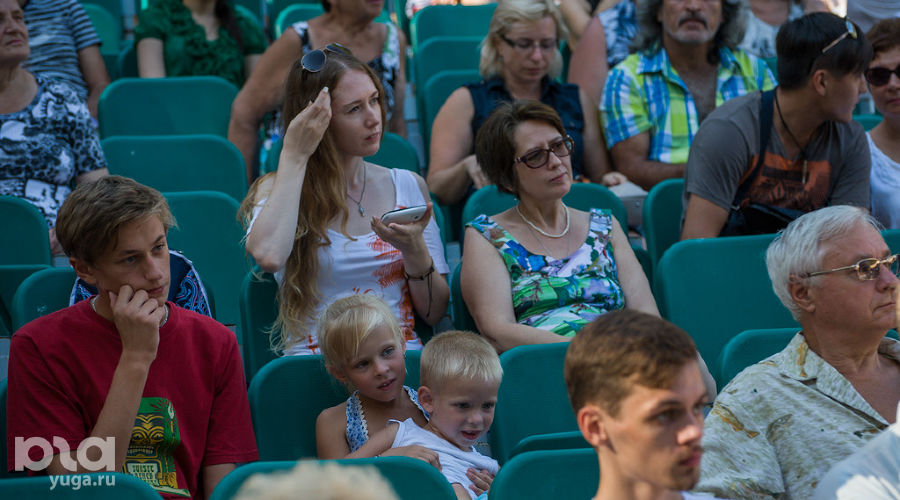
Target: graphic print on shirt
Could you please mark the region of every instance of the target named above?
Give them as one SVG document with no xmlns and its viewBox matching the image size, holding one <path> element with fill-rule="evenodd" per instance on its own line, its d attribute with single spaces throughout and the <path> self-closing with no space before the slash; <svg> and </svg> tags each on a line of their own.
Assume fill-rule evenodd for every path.
<svg viewBox="0 0 900 500">
<path fill-rule="evenodd" d="M 141 401 L 123 467 L 123 471 L 146 482 L 159 492 L 190 497 L 189 489 L 179 488 L 174 456 L 174 452 L 181 443 L 177 419 L 173 405 L 168 399 L 159 397 L 144 397 Z"/>
<path fill-rule="evenodd" d="M 373 233 L 367 244 L 377 254 L 375 258 L 386 263 L 376 269 L 372 274 L 383 289 L 400 282 L 402 291 L 403 299 L 399 305 L 401 315 L 397 318 L 406 341 L 408 342 L 415 339 L 413 328 L 414 320 L 413 309 L 408 284 L 405 279 L 402 256 L 400 251 Z"/>
</svg>

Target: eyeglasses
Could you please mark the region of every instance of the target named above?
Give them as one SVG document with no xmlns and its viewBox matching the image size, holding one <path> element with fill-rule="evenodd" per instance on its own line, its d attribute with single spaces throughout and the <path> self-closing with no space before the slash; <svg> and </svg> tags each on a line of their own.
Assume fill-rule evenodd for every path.
<svg viewBox="0 0 900 500">
<path fill-rule="evenodd" d="M 524 163 L 528 168 L 537 169 L 543 167 L 549 160 L 549 153 L 553 153 L 558 159 L 570 155 L 574 146 L 574 142 L 571 137 L 567 136 L 551 143 L 548 148 L 539 149 L 533 150 L 515 159 L 515 163 Z"/>
<path fill-rule="evenodd" d="M 323 49 L 317 49 L 309 52 L 304 55 L 301 60 L 301 65 L 304 70 L 311 73 L 317 73 L 323 69 L 327 61 L 327 52 L 349 55 L 353 53 L 346 47 L 339 43 L 333 43 L 328 45 Z"/>
<path fill-rule="evenodd" d="M 866 70 L 865 77 L 868 83 L 873 86 L 882 86 L 888 83 L 892 74 L 897 75 L 900 79 L 900 64 L 892 70 L 888 68 L 880 67 L 872 67 Z"/>
<path fill-rule="evenodd" d="M 849 36 L 850 37 L 855 40 L 859 37 L 855 26 L 849 19 L 845 17 L 844 19 L 845 25 L 847 31 L 841 35 L 822 49 L 820 54 L 823 54 L 835 46 L 841 41 Z"/>
<path fill-rule="evenodd" d="M 557 39 L 551 39 L 533 40 L 525 38 L 521 38 L 514 40 L 509 39 L 504 35 L 499 35 L 500 38 L 512 48 L 521 53 L 531 53 L 536 46 L 544 53 L 549 52 L 558 48 L 558 43 Z"/>
<path fill-rule="evenodd" d="M 894 254 L 884 259 L 870 258 L 860 260 L 855 265 L 842 267 L 829 270 L 813 272 L 806 275 L 810 277 L 827 274 L 851 269 L 856 271 L 858 279 L 863 281 L 879 279 L 882 265 L 887 266 L 890 271 L 896 276 L 900 271 L 900 254 Z"/>
</svg>

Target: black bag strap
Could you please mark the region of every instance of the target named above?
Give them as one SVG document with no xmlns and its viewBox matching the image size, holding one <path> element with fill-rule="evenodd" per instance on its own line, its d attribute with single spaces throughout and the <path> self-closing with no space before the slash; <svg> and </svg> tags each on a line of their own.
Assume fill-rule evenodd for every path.
<svg viewBox="0 0 900 500">
<path fill-rule="evenodd" d="M 775 89 L 762 92 L 760 103 L 760 137 L 757 161 L 746 178 L 739 186 L 736 193 L 733 204 L 733 209 L 737 210 L 739 207 L 764 161 L 766 149 L 770 138 L 773 120 L 773 111 L 774 95 Z"/>
</svg>

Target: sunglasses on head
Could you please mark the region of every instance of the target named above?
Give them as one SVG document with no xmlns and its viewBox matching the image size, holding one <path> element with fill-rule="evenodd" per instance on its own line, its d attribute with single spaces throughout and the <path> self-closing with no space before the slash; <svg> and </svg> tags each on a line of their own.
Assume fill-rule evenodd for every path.
<svg viewBox="0 0 900 500">
<path fill-rule="evenodd" d="M 862 259 L 854 265 L 850 266 L 846 266 L 829 270 L 819 271 L 810 273 L 806 276 L 810 277 L 832 273 L 847 270 L 854 270 L 859 280 L 863 281 L 874 280 L 879 278 L 882 266 L 887 267 L 893 275 L 897 275 L 900 270 L 900 254 L 895 254 L 883 259 L 871 258 Z"/>
<path fill-rule="evenodd" d="M 317 49 L 309 52 L 304 55 L 301 60 L 301 65 L 304 70 L 311 73 L 316 73 L 322 70 L 327 62 L 327 52 L 349 55 L 353 53 L 346 47 L 339 43 L 333 43 L 328 45 L 323 49 Z"/>
<path fill-rule="evenodd" d="M 821 51 L 811 62 L 809 69 L 807 70 L 807 74 L 811 71 L 817 59 L 835 46 L 843 40 L 848 37 L 854 40 L 857 40 L 859 35 L 854 24 L 846 17 L 843 20 L 845 24 L 845 32 L 840 35 L 835 39 L 824 47 Z"/>
<path fill-rule="evenodd" d="M 866 70 L 865 77 L 868 83 L 873 86 L 881 86 L 888 83 L 892 74 L 897 75 L 900 79 L 900 64 L 892 70 L 888 68 L 880 67 L 872 67 Z"/>
</svg>

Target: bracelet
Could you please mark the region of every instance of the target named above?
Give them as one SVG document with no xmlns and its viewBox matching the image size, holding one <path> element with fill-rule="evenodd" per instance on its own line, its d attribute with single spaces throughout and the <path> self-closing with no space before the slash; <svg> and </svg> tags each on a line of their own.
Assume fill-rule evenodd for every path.
<svg viewBox="0 0 900 500">
<path fill-rule="evenodd" d="M 412 276 L 407 273 L 404 268 L 404 275 L 405 279 L 410 280 L 417 280 L 421 281 L 430 276 L 435 271 L 434 262 L 432 258 L 429 269 L 423 274 L 419 276 Z"/>
</svg>

